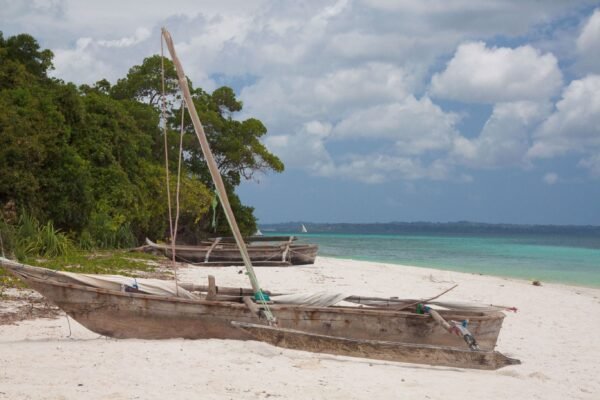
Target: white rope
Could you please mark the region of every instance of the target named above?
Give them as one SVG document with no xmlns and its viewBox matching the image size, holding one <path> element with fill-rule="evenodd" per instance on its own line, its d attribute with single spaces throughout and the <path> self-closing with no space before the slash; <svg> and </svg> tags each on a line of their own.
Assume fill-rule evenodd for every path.
<svg viewBox="0 0 600 400">
<path fill-rule="evenodd" d="M 161 35 L 161 82 L 162 86 L 161 105 L 161 124 L 163 129 L 164 143 L 165 160 L 166 182 L 167 197 L 169 217 L 170 229 L 170 236 L 172 239 L 173 233 L 172 215 L 171 208 L 170 183 L 169 174 L 168 151 L 167 126 L 166 113 L 166 102 L 164 64 L 164 58 L 163 41 Z"/>
<path fill-rule="evenodd" d="M 181 171 L 183 148 L 184 122 L 185 110 L 186 104 L 184 99 L 181 105 L 181 112 L 182 116 L 181 121 L 180 135 L 179 148 L 178 171 L 177 175 L 176 196 L 176 213 L 174 227 L 171 240 L 172 258 L 172 262 L 174 267 L 177 295 L 179 295 L 178 291 L 179 289 L 177 282 L 176 257 L 176 242 L 178 227 L 178 223 L 180 212 L 180 193 Z"/>
<path fill-rule="evenodd" d="M 181 178 L 183 147 L 184 125 L 184 121 L 185 111 L 186 105 L 185 100 L 182 100 L 181 109 L 181 120 L 180 133 L 179 150 L 178 169 L 176 191 L 176 213 L 174 231 L 174 235 L 173 243 L 176 243 L 176 239 L 178 226 L 178 222 L 180 213 L 180 188 Z"/>
<path fill-rule="evenodd" d="M 164 58 L 163 38 L 161 34 L 161 87 L 162 91 L 161 96 L 161 118 L 163 130 L 164 142 L 165 164 L 166 185 L 168 210 L 169 218 L 170 238 L 172 249 L 172 265 L 176 287 L 177 295 L 179 295 L 178 290 L 178 284 L 177 269 L 175 249 L 175 238 L 176 234 L 174 231 L 171 200 L 170 186 L 169 169 L 168 146 L 168 139 L 166 111 L 165 71 Z"/>
</svg>

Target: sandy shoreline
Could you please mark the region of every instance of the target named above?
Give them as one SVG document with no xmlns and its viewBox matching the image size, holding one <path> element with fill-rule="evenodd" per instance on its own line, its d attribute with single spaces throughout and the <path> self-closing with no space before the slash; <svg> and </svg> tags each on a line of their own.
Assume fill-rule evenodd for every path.
<svg viewBox="0 0 600 400">
<path fill-rule="evenodd" d="M 263 288 L 281 292 L 327 290 L 362 295 L 413 297 L 433 296 L 457 283 L 458 287 L 443 297 L 444 300 L 461 300 L 517 306 L 518 313 L 506 316 L 497 350 L 522 360 L 523 364 L 494 371 L 472 371 L 320 355 L 276 348 L 262 343 L 219 340 L 170 340 L 164 341 L 116 340 L 99 337 L 71 320 L 71 337 L 66 318 L 28 320 L 12 325 L 0 325 L 0 399 L 185 399 L 189 398 L 244 399 L 280 398 L 285 399 L 390 399 L 394 398 L 423 399 L 597 399 L 600 394 L 600 336 L 596 333 L 600 327 L 600 289 L 545 283 L 540 288 L 520 280 L 379 263 L 319 257 L 315 266 L 284 268 L 256 268 Z M 179 269 L 180 279 L 205 284 L 208 273 L 215 275 L 218 285 L 249 287 L 241 268 L 209 268 L 191 267 Z"/>
</svg>

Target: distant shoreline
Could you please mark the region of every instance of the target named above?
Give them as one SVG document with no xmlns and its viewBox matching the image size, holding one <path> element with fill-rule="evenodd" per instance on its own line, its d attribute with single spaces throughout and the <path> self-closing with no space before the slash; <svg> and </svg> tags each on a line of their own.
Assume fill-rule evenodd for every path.
<svg viewBox="0 0 600 400">
<path fill-rule="evenodd" d="M 369 234 L 411 234 L 424 233 L 447 234 L 573 234 L 596 235 L 600 236 L 600 226 L 592 225 L 543 225 L 521 224 L 496 224 L 460 221 L 443 223 L 429 222 L 400 222 L 378 223 L 315 223 L 299 221 L 269 224 L 258 224 L 263 233 L 281 233 L 300 232 L 303 225 L 307 228 L 309 233 Z"/>
</svg>

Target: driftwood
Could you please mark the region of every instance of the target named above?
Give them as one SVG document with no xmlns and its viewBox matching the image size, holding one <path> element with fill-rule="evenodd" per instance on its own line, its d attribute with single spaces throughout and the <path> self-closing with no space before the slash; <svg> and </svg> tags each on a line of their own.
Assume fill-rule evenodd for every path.
<svg viewBox="0 0 600 400">
<path fill-rule="evenodd" d="M 519 360 L 507 357 L 497 351 L 474 351 L 442 346 L 362 339 L 353 339 L 317 334 L 290 329 L 277 328 L 249 323 L 235 322 L 231 324 L 251 335 L 256 339 L 280 347 L 319 353 L 392 361 L 463 368 L 494 370 L 509 365 L 521 364 Z"/>
</svg>

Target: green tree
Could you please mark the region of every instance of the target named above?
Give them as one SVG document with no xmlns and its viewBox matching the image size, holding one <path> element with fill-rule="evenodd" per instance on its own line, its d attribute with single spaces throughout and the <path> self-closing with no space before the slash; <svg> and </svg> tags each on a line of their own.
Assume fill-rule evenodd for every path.
<svg viewBox="0 0 600 400">
<path fill-rule="evenodd" d="M 173 63 L 169 60 L 165 58 L 161 59 L 160 55 L 155 55 L 145 59 L 141 65 L 137 65 L 130 68 L 126 77 L 118 80 L 116 85 L 111 88 L 110 92 L 115 99 L 133 99 L 154 106 L 158 106 L 161 98 L 162 88 L 162 77 L 163 79 L 162 66 L 164 62 L 165 93 L 171 97 L 169 101 L 176 100 L 178 92 L 178 82 L 176 72 Z"/>
<path fill-rule="evenodd" d="M 21 35 L 4 40 L 0 34 L 0 54 L 5 55 L 0 63 L 0 76 L 11 76 L 0 88 L 0 204 L 15 203 L 19 209 L 27 209 L 43 219 L 52 219 L 60 228 L 80 229 L 85 223 L 91 200 L 87 194 L 90 185 L 89 176 L 85 163 L 69 146 L 71 135 L 71 123 L 81 116 L 80 102 L 74 86 L 48 79 L 44 74 L 51 66 L 47 51 L 40 51 L 36 42 L 29 35 Z"/>
<path fill-rule="evenodd" d="M 194 105 L 202 122 L 221 174 L 225 182 L 234 212 L 244 234 L 248 235 L 256 232 L 256 220 L 253 214 L 253 208 L 243 206 L 235 193 L 235 189 L 243 179 L 252 179 L 257 173 L 280 172 L 284 171 L 284 165 L 278 157 L 269 152 L 260 139 L 268 132 L 263 123 L 257 119 L 251 118 L 241 121 L 234 118 L 243 108 L 242 102 L 237 99 L 233 90 L 228 87 L 218 88 L 210 94 L 199 88 L 194 89 L 192 82 L 188 79 L 188 84 L 191 89 Z M 142 65 L 132 67 L 126 77 L 120 80 L 111 90 L 111 95 L 118 99 L 134 99 L 158 107 L 161 93 L 161 56 L 154 56 L 145 59 Z M 168 138 L 171 170 L 176 170 L 178 149 L 178 133 L 181 121 L 181 101 L 177 102 L 179 92 L 175 70 L 171 60 L 165 60 L 166 93 L 171 101 L 168 105 L 169 129 Z M 213 184 L 203 155 L 188 114 L 184 123 L 184 137 L 185 169 L 192 178 L 198 179 L 211 189 Z M 229 232 L 222 213 L 218 213 L 217 233 L 222 234 Z M 211 231 L 210 222 L 213 218 L 203 218 L 201 223 L 205 231 Z M 155 157 L 162 155 L 163 147 L 156 140 Z"/>
<path fill-rule="evenodd" d="M 28 72 L 39 78 L 47 78 L 46 73 L 53 68 L 52 60 L 54 54 L 48 49 L 40 51 L 39 45 L 33 37 L 27 34 L 22 34 L 10 37 L 5 41 L 0 31 L 0 47 L 2 50 L 0 59 L 11 60 L 23 65 Z"/>
<path fill-rule="evenodd" d="M 148 57 L 141 65 L 132 67 L 127 75 L 113 86 L 104 79 L 90 85 L 77 86 L 47 76 L 52 67 L 52 52 L 41 49 L 34 37 L 24 34 L 5 39 L 0 31 L 0 195 L 1 225 L 10 231 L 18 219 L 14 214 L 28 215 L 40 225 L 60 229 L 82 243 L 104 247 L 127 246 L 148 236 L 165 237 L 168 230 L 163 131 L 159 126 L 163 60 L 158 56 Z M 256 172 L 283 171 L 283 164 L 259 142 L 267 130 L 258 119 L 237 120 L 233 117 L 243 108 L 232 89 L 222 87 L 209 94 L 199 89 L 193 89 L 194 103 L 203 121 L 242 231 L 249 235 L 257 229 L 252 207 L 244 206 L 234 191 L 243 179 L 251 179 Z M 208 211 L 214 195 L 211 190 L 212 183 L 188 117 L 184 126 L 184 160 L 181 177 L 180 220 L 181 234 L 190 239 L 203 238 L 211 228 L 212 214 Z M 171 192 L 175 193 L 181 111 L 175 71 L 171 62 L 165 59 L 167 104 L 167 130 L 170 158 Z M 229 231 L 222 214 L 218 208 L 216 231 L 220 235 Z"/>
</svg>

